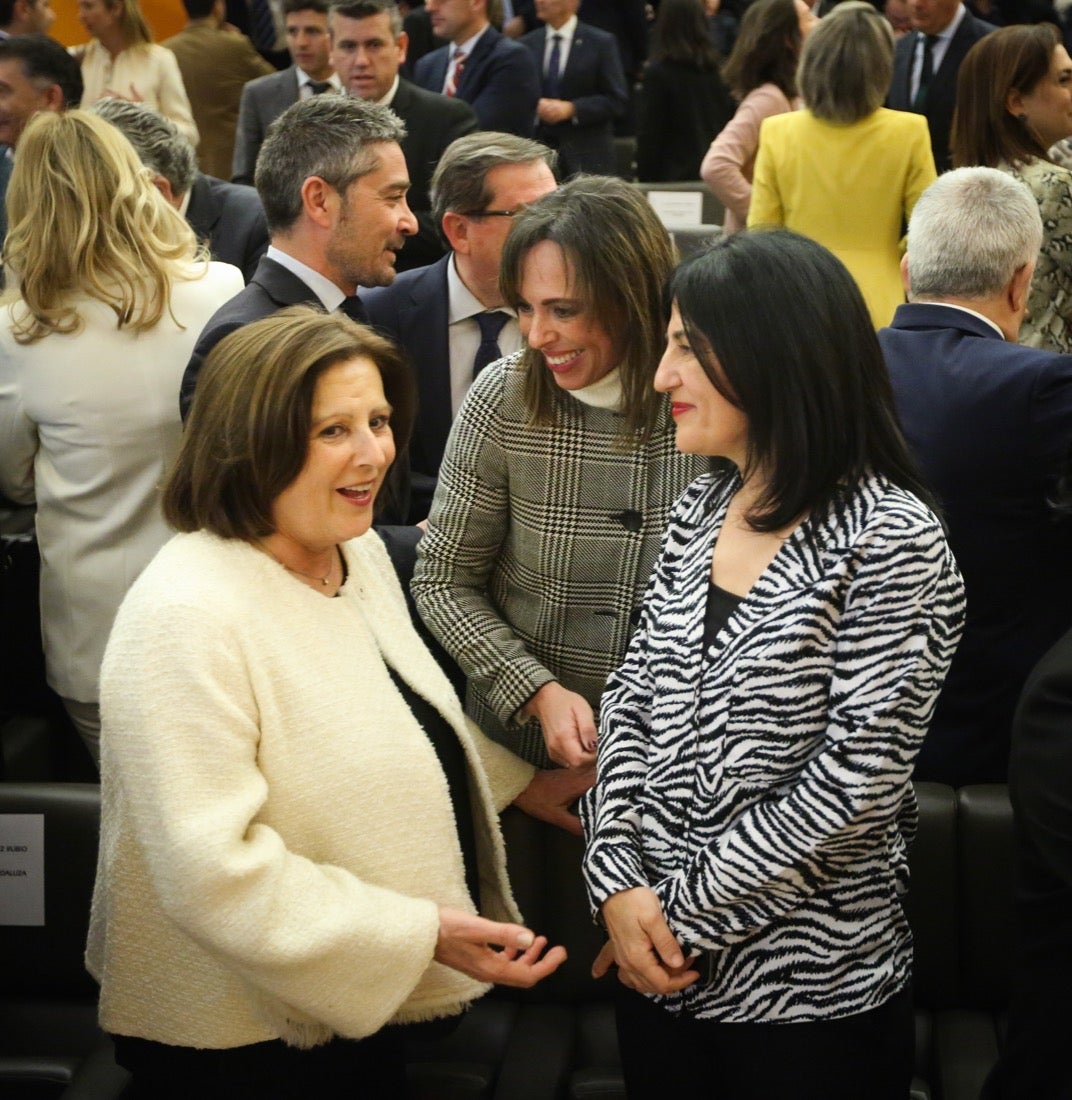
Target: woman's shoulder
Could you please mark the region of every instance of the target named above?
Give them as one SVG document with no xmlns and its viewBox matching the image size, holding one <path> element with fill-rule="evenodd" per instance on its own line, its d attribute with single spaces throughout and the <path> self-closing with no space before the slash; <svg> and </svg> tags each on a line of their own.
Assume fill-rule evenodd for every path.
<svg viewBox="0 0 1072 1100">
<path fill-rule="evenodd" d="M 1072 170 L 1043 158 L 1036 158 L 1016 163 L 1002 162 L 998 167 L 1025 183 L 1034 190 L 1057 189 L 1067 190 L 1072 184 Z"/>
<path fill-rule="evenodd" d="M 882 539 L 900 542 L 910 541 L 921 546 L 945 540 L 944 530 L 939 519 L 926 503 L 909 490 L 896 484 L 884 475 L 872 472 L 866 475 L 848 492 L 842 495 L 829 507 L 825 521 L 827 527 L 838 541 L 853 543 L 863 540 Z"/>
<path fill-rule="evenodd" d="M 259 590 L 271 583 L 272 573 L 278 571 L 269 558 L 241 539 L 226 539 L 205 531 L 175 534 L 157 553 L 132 586 L 124 603 L 148 608 L 150 612 L 165 617 L 169 609 L 184 609 L 210 617 L 217 614 L 226 615 L 226 609 L 237 600 L 244 600 L 250 590 Z"/>
</svg>

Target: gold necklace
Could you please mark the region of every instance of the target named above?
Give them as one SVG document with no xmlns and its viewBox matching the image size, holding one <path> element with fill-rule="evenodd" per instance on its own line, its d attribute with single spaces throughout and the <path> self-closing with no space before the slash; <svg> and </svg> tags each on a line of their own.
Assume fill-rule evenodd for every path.
<svg viewBox="0 0 1072 1100">
<path fill-rule="evenodd" d="M 322 577 L 299 570 L 286 564 L 268 547 L 261 543 L 259 546 L 263 549 L 279 564 L 286 570 L 298 576 L 317 582 L 325 587 L 329 586 L 331 576 L 334 570 L 335 563 L 338 558 L 338 552 L 337 548 L 329 566 L 327 573 Z"/>
</svg>

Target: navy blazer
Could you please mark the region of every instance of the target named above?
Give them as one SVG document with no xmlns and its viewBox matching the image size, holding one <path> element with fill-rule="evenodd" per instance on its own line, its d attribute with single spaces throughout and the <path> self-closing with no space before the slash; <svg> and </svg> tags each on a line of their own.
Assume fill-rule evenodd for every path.
<svg viewBox="0 0 1072 1100">
<path fill-rule="evenodd" d="M 250 281 L 269 244 L 269 235 L 265 216 L 259 196 L 254 188 L 226 182 L 198 172 L 191 189 L 186 218 L 200 240 L 207 243 L 213 259 L 232 264 L 240 269 L 246 282 Z"/>
<path fill-rule="evenodd" d="M 967 591 L 967 624 L 916 768 L 916 778 L 953 784 L 1006 781 L 1010 724 L 1017 699 L 1030 669 L 1072 623 L 1072 521 L 1057 521 L 1048 503 L 1058 478 L 1067 471 L 1072 439 L 1072 357 L 1005 342 L 986 322 L 949 306 L 917 303 L 899 306 L 891 326 L 878 331 L 905 435 L 945 513 L 950 543 L 962 571 Z"/>
<path fill-rule="evenodd" d="M 996 28 L 967 12 L 949 44 L 941 64 L 933 75 L 923 113 L 927 118 L 935 164 L 939 174 L 951 169 L 950 132 L 956 97 L 957 74 L 963 59 L 974 43 Z M 908 33 L 896 43 L 893 77 L 885 105 L 893 110 L 913 111 L 910 93 L 912 65 L 918 39 L 918 33 Z"/>
<path fill-rule="evenodd" d="M 527 137 L 533 136 L 536 108 L 540 93 L 539 71 L 530 54 L 524 47 L 488 26 L 475 45 L 467 61 L 457 88 L 457 97 L 471 104 L 477 115 L 481 129 L 508 132 Z M 450 56 L 454 48 L 452 44 L 433 51 L 420 59 L 415 66 L 413 82 L 431 92 L 442 93 Z"/>
<path fill-rule="evenodd" d="M 553 98 L 572 101 L 576 112 L 574 118 L 567 122 L 550 125 L 537 122 L 536 137 L 559 151 L 562 177 L 567 177 L 579 172 L 614 175 L 616 168 L 613 121 L 625 113 L 628 103 L 628 93 L 617 43 L 611 34 L 583 23 L 577 23 L 566 64 L 561 73 L 558 93 Z M 521 37 L 521 44 L 528 49 L 538 69 L 542 74 L 548 30 L 546 26 Z"/>
<path fill-rule="evenodd" d="M 449 295 L 447 273 L 452 254 L 448 254 L 432 265 L 401 273 L 390 286 L 362 291 L 362 298 L 370 323 L 400 344 L 411 358 L 418 389 L 418 412 L 410 447 L 413 518 L 424 518 L 430 506 L 452 421 L 449 337 Z"/>
<path fill-rule="evenodd" d="M 471 106 L 463 100 L 432 93 L 402 78 L 390 107 L 405 123 L 407 133 L 401 144 L 411 183 L 406 202 L 418 220 L 418 233 L 407 240 L 396 261 L 396 270 L 402 271 L 428 264 L 442 256 L 444 248 L 431 212 L 430 185 L 432 176 L 442 154 L 455 139 L 478 129 L 476 115 Z"/>
</svg>

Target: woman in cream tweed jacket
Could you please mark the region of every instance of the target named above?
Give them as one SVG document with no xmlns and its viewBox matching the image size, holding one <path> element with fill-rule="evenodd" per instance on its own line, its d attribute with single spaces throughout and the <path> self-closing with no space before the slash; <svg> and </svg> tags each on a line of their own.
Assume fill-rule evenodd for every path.
<svg viewBox="0 0 1072 1100">
<path fill-rule="evenodd" d="M 497 811 L 528 787 L 534 772 L 469 724 L 444 675 L 417 638 L 382 543 L 370 529 L 373 499 L 394 452 L 390 417 L 405 439 L 413 403 L 395 348 L 347 319 L 297 307 L 246 327 L 223 341 L 210 360 L 164 500 L 165 515 L 181 530 L 144 571 L 119 612 L 102 668 L 103 832 L 86 961 L 101 984 L 100 1020 L 145 1096 L 298 1095 L 315 1079 L 317 1097 L 343 1096 L 361 1079 L 379 1096 L 403 1094 L 402 1026 L 459 1014 L 494 981 L 529 986 L 554 969 L 565 955 L 522 927 L 507 882 Z"/>
</svg>

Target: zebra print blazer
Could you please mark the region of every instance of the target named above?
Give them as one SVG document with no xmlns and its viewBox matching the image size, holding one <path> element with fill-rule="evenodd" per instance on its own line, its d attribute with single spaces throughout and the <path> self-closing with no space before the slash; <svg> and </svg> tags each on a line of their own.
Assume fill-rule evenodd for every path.
<svg viewBox="0 0 1072 1100">
<path fill-rule="evenodd" d="M 851 1015 L 878 1006 L 902 988 L 911 976 L 911 936 L 899 899 L 907 888 L 906 845 L 915 829 L 916 808 L 910 784 L 911 770 L 963 625 L 964 588 L 938 521 L 916 498 L 875 475 L 797 527 L 706 653 L 702 644 L 712 548 L 739 478 L 717 473 L 697 479 L 678 500 L 645 600 L 641 623 L 602 700 L 597 784 L 581 807 L 587 840 L 584 874 L 595 911 L 613 892 L 650 885 L 685 953 L 703 952 L 704 979 L 678 994 L 659 999 L 669 1010 L 725 1022 L 814 1020 Z"/>
</svg>

